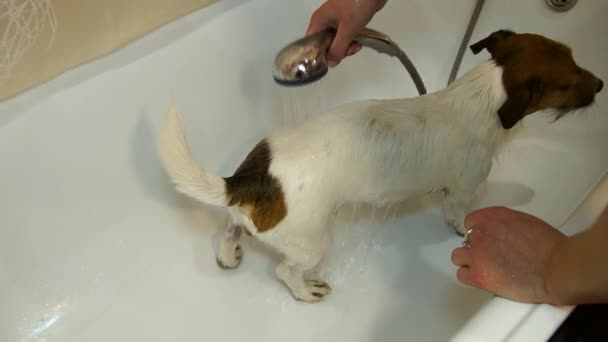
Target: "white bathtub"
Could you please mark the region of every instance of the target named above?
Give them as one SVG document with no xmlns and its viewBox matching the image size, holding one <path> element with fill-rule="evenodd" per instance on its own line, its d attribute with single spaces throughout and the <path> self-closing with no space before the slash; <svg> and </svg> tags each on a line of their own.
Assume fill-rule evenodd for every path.
<svg viewBox="0 0 608 342">
<path fill-rule="evenodd" d="M 207 169 L 228 176 L 256 141 L 275 128 L 298 121 L 334 105 L 359 98 L 410 96 L 417 94 L 407 74 L 396 60 L 365 50 L 330 72 L 326 79 L 307 88 L 287 89 L 276 86 L 271 79 L 271 62 L 278 48 L 302 35 L 317 1 L 224 0 L 171 24 L 112 55 L 72 71 L 17 98 L 0 105 L 0 300 L 0 341 L 363 341 L 526 340 L 547 338 L 571 309 L 517 304 L 459 284 L 449 254 L 462 241 L 444 224 L 437 208 L 421 205 L 396 211 L 357 209 L 358 220 L 351 221 L 352 208 L 342 209 L 336 223 L 334 247 L 321 271 L 334 290 L 325 302 L 311 305 L 295 301 L 274 275 L 275 256 L 254 242 L 246 243 L 243 264 L 235 271 L 222 271 L 214 264 L 219 231 L 225 227 L 224 215 L 174 194 L 156 158 L 156 132 L 159 120 L 172 100 L 184 115 L 192 150 Z M 531 212 L 571 234 L 588 224 L 608 201 L 608 184 L 597 187 L 608 168 L 608 121 L 605 91 L 591 111 L 550 124 L 545 116 L 532 117 L 493 170 L 486 191 L 477 206 L 500 204 Z M 391 35 L 408 53 L 431 92 L 444 86 L 475 1 L 391 1 L 370 25 Z M 608 8 L 603 0 L 585 0 L 569 13 L 558 15 L 546 9 L 543 1 L 514 0 L 508 2 L 488 1 L 472 39 L 476 40 L 503 26 L 550 35 L 571 45 L 579 62 L 607 80 L 608 28 L 600 13 Z M 488 55 L 473 56 L 467 52 L 460 72 Z"/>
</svg>

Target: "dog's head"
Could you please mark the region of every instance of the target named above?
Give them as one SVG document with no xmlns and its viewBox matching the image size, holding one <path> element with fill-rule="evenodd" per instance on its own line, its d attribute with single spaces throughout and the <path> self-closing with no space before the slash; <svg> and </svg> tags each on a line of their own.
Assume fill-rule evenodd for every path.
<svg viewBox="0 0 608 342">
<path fill-rule="evenodd" d="M 574 60 L 570 48 L 560 43 L 536 34 L 519 34 L 505 30 L 499 30 L 469 47 L 476 55 L 485 48 L 491 55 L 493 60 L 499 65 L 503 67 L 503 82 L 507 95 L 507 100 L 498 112 L 502 124 L 505 129 L 509 129 L 528 114 L 547 109 L 553 109 L 558 111 L 558 118 L 571 111 L 591 105 L 595 101 L 595 96 L 603 87 L 603 82 L 590 72 L 578 66 Z"/>
</svg>

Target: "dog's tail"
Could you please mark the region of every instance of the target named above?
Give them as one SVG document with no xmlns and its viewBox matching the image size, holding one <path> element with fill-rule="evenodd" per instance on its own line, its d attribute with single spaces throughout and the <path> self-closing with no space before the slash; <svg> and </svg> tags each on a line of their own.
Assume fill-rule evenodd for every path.
<svg viewBox="0 0 608 342">
<path fill-rule="evenodd" d="M 160 129 L 159 146 L 160 154 L 164 167 L 178 191 L 200 201 L 210 205 L 223 206 L 227 205 L 225 190 L 225 183 L 223 179 L 201 168 L 193 157 L 187 143 L 182 123 L 181 116 L 172 103 L 167 113 Z"/>
</svg>

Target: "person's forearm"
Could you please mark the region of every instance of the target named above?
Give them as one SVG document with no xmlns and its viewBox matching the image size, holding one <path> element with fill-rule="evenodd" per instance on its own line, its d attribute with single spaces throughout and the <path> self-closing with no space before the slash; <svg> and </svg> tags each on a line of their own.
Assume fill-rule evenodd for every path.
<svg viewBox="0 0 608 342">
<path fill-rule="evenodd" d="M 608 207 L 591 228 L 566 240 L 556 248 L 545 273 L 545 285 L 551 304 L 568 305 L 604 302 L 608 303 Z"/>
</svg>

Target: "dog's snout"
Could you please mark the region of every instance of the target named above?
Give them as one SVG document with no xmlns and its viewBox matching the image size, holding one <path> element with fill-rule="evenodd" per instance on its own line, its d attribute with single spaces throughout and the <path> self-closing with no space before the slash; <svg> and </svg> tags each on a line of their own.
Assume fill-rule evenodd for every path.
<svg viewBox="0 0 608 342">
<path fill-rule="evenodd" d="M 596 89 L 596 93 L 599 93 L 603 88 L 604 83 L 603 82 L 602 80 L 599 80 L 598 85 Z"/>
</svg>

